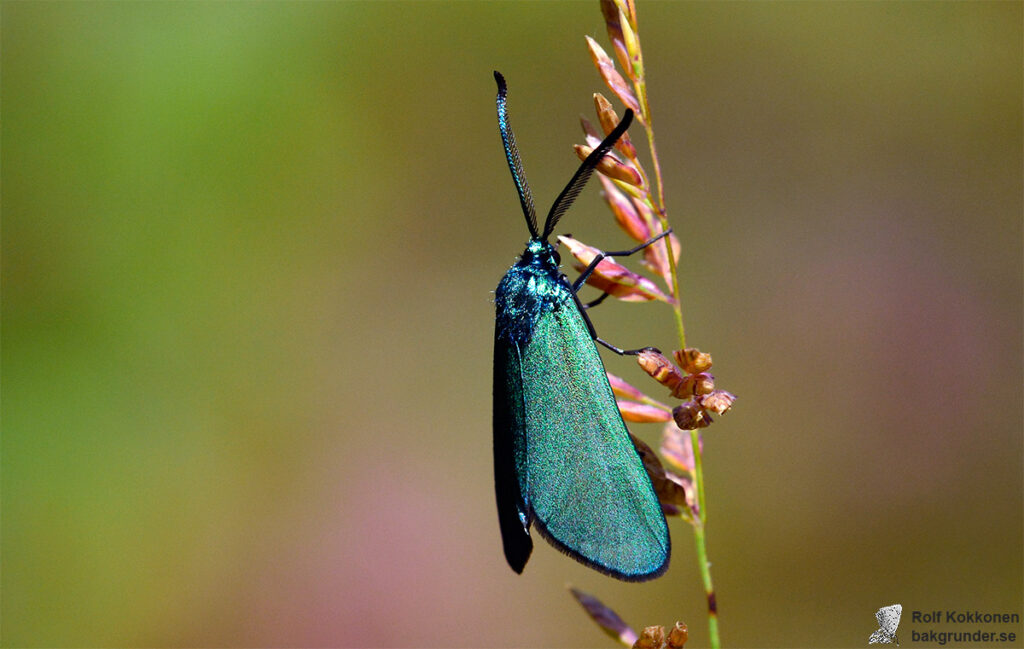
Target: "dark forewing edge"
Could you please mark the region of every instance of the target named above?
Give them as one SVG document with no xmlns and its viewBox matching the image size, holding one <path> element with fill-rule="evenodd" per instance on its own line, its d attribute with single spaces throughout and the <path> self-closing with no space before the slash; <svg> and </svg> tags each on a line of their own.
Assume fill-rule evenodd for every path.
<svg viewBox="0 0 1024 649">
<path fill-rule="evenodd" d="M 515 344 L 499 335 L 500 327 L 496 327 L 494 351 L 493 400 L 493 441 L 495 488 L 500 529 L 505 556 L 511 568 L 521 574 L 531 554 L 533 546 L 531 537 L 520 516 L 520 507 L 525 508 L 516 471 L 515 437 L 522 424 L 523 398 L 519 350 Z"/>
</svg>

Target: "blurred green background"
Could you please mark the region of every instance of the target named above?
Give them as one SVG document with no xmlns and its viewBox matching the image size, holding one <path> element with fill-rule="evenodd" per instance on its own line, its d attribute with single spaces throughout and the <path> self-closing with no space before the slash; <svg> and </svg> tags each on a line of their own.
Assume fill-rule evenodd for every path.
<svg viewBox="0 0 1024 649">
<path fill-rule="evenodd" d="M 706 623 L 690 528 L 673 520 L 674 560 L 666 577 L 644 585 L 618 583 L 580 566 L 540 542 L 522 577 L 504 563 L 494 509 L 490 449 L 492 290 L 528 238 L 496 133 L 493 68 L 510 80 L 510 107 L 529 179 L 544 211 L 574 170 L 579 113 L 592 114 L 591 93 L 603 89 L 583 42 L 584 33 L 608 42 L 597 3 L 121 3 L 5 2 L 2 6 L 2 643 L 6 646 L 613 646 L 566 595 L 566 582 L 596 594 L 635 626 L 688 622 L 694 647 L 707 644 Z M 741 399 L 705 436 L 710 546 L 724 641 L 729 646 L 866 646 L 878 606 L 902 602 L 901 641 L 909 644 L 912 610 L 1022 611 L 1022 3 L 672 3 L 639 1 L 639 21 L 672 222 L 683 241 L 682 282 L 690 343 L 714 354 L 717 382 Z M 593 315 L 602 336 L 625 346 L 674 346 L 671 314 L 663 305 L 606 304 Z M 609 250 L 627 246 L 593 184 L 559 228 Z M 611 357 L 609 370 L 648 386 L 632 362 Z M 658 427 L 633 427 L 652 443 Z"/>
</svg>

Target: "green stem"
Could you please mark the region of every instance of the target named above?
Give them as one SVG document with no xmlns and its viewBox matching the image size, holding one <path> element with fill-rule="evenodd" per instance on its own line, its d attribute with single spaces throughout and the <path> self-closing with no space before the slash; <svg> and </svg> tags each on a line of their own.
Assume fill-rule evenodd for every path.
<svg viewBox="0 0 1024 649">
<path fill-rule="evenodd" d="M 708 605 L 709 645 L 714 649 L 719 649 L 721 645 L 718 628 L 717 609 L 714 590 L 710 573 L 710 563 L 707 556 L 703 522 L 698 517 L 694 522 L 695 537 L 698 560 Z"/>
<path fill-rule="evenodd" d="M 710 571 L 710 563 L 707 556 L 705 537 L 706 511 L 703 479 L 702 458 L 700 450 L 700 435 L 698 430 L 690 430 L 694 457 L 694 475 L 699 511 L 694 523 L 695 539 L 699 566 L 707 600 L 710 647 L 717 649 L 721 646 L 718 630 L 717 609 L 716 598 Z"/>
<path fill-rule="evenodd" d="M 665 205 L 662 173 L 655 143 L 652 118 L 647 95 L 645 79 L 641 78 L 635 83 L 654 169 L 657 194 L 656 209 L 659 221 L 663 232 L 669 228 Z M 671 282 L 670 289 L 675 300 L 673 309 L 680 349 L 686 349 L 685 328 L 681 308 L 681 300 L 679 290 L 678 272 L 675 257 L 671 248 L 670 238 L 666 237 L 662 242 L 669 265 Z"/>
<path fill-rule="evenodd" d="M 708 611 L 709 645 L 714 649 L 721 648 L 718 626 L 716 598 L 710 571 L 705 534 L 707 514 L 703 476 L 702 458 L 699 441 L 700 437 L 698 430 L 691 430 L 691 438 L 694 460 L 694 482 L 699 511 L 693 522 L 695 542 L 699 567 L 707 601 Z M 635 83 L 653 163 L 657 193 L 657 213 L 663 232 L 669 228 L 665 205 L 663 180 L 655 144 L 652 119 L 648 101 L 645 78 L 641 77 Z M 675 299 L 673 308 L 680 349 L 686 349 L 685 329 L 682 316 L 681 299 L 679 290 L 678 271 L 670 241 L 667 236 L 663 243 L 669 264 L 672 294 Z"/>
</svg>

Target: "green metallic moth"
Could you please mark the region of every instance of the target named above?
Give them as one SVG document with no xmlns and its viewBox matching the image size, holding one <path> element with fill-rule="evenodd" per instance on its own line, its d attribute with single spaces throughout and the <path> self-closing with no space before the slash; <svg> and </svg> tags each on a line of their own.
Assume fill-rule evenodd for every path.
<svg viewBox="0 0 1024 649">
<path fill-rule="evenodd" d="M 584 186 L 598 163 L 627 129 L 634 115 L 631 110 L 581 165 L 555 201 L 541 231 L 507 115 L 505 78 L 495 71 L 499 128 L 508 162 L 531 237 L 525 251 L 500 282 L 495 293 L 496 317 L 494 352 L 493 415 L 495 481 L 498 516 L 506 559 L 514 571 L 521 574 L 532 552 L 531 525 L 555 547 L 582 563 L 620 580 L 639 581 L 655 578 L 666 571 L 671 553 L 668 526 L 653 487 L 618 410 L 595 341 L 621 354 L 637 353 L 616 348 L 598 338 L 576 293 L 604 256 L 632 254 L 664 236 L 667 232 L 632 250 L 598 256 L 574 284 L 559 269 L 560 257 L 547 238 Z"/>
</svg>

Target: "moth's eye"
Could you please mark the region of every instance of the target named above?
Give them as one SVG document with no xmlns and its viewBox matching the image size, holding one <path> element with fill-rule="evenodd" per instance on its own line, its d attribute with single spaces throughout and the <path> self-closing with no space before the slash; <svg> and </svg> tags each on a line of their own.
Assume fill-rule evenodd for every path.
<svg viewBox="0 0 1024 649">
<path fill-rule="evenodd" d="M 557 251 L 553 251 L 552 253 L 555 264 L 560 264 L 561 260 L 560 255 Z"/>
</svg>

